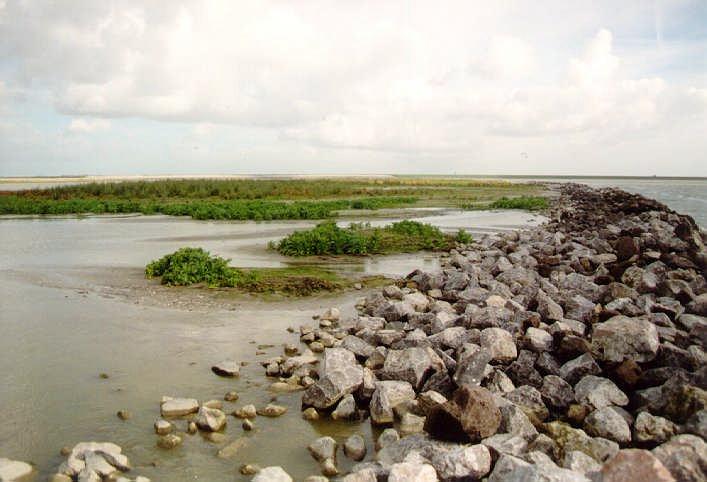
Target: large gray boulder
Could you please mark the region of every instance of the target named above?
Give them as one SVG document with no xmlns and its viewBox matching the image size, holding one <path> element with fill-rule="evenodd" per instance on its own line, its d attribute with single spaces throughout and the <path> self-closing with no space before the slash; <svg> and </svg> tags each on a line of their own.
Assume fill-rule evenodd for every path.
<svg viewBox="0 0 707 482">
<path fill-rule="evenodd" d="M 412 347 L 401 350 L 389 350 L 381 373 L 380 378 L 384 380 L 399 380 L 409 382 L 415 390 L 419 390 L 424 382 L 433 371 L 441 371 L 444 367 L 441 361 L 431 348 L 416 347 Z"/>
<path fill-rule="evenodd" d="M 590 405 L 597 409 L 600 409 L 611 405 L 624 406 L 628 404 L 628 397 L 609 379 L 591 375 L 587 375 L 580 380 L 574 387 L 576 401 L 582 404 Z"/>
<path fill-rule="evenodd" d="M 324 353 L 324 358 L 321 366 L 320 379 L 306 390 L 303 395 L 302 401 L 303 405 L 310 405 L 320 409 L 331 407 L 345 395 L 355 392 L 363 384 L 363 369 L 357 362 L 354 353 L 344 348 L 327 348 Z"/>
<path fill-rule="evenodd" d="M 388 482 L 437 482 L 438 480 L 435 469 L 431 465 L 423 463 L 404 462 L 402 463 L 394 464 L 389 471 Z"/>
<path fill-rule="evenodd" d="M 592 350 L 599 359 L 611 362 L 621 362 L 628 359 L 638 362 L 647 362 L 655 359 L 660 343 L 658 333 L 654 324 L 644 318 L 631 318 L 621 315 L 617 315 L 602 323 L 598 323 L 593 326 L 592 343 Z"/>
<path fill-rule="evenodd" d="M 517 349 L 511 333 L 501 328 L 495 328 L 493 327 L 482 330 L 480 338 L 480 343 L 481 347 L 489 352 L 492 360 L 503 362 L 509 362 L 514 360 L 517 356 Z"/>
<path fill-rule="evenodd" d="M 491 465 L 491 455 L 487 447 L 481 444 L 467 446 L 458 446 L 450 450 L 433 450 L 426 454 L 431 464 L 436 470 L 440 480 L 478 480 L 484 477 L 490 471 Z"/>
<path fill-rule="evenodd" d="M 673 437 L 671 440 L 653 449 L 652 454 L 665 465 L 678 482 L 695 482 L 707 480 L 707 445 L 700 437 L 686 434 Z"/>
<path fill-rule="evenodd" d="M 588 434 L 598 437 L 602 437 L 616 442 L 621 444 L 625 444 L 631 441 L 631 431 L 628 422 L 617 411 L 610 407 L 604 407 L 593 412 L 585 418 L 584 423 L 585 429 Z"/>
<path fill-rule="evenodd" d="M 391 424 L 394 420 L 394 414 L 393 409 L 398 405 L 415 399 L 415 391 L 410 383 L 403 381 L 397 381 L 389 380 L 387 381 L 380 381 L 375 383 L 375 390 L 371 399 L 370 406 L 370 410 L 371 420 L 376 424 Z"/>
</svg>

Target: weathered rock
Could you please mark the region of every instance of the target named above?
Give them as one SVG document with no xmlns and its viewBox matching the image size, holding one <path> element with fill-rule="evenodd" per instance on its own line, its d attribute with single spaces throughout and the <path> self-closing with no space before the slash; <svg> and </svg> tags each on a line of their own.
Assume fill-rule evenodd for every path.
<svg viewBox="0 0 707 482">
<path fill-rule="evenodd" d="M 680 435 L 674 437 L 669 441 L 653 449 L 652 454 L 661 461 L 678 482 L 695 482 L 707 480 L 707 444 L 699 437 L 692 435 Z"/>
<path fill-rule="evenodd" d="M 375 347 L 370 344 L 362 339 L 356 336 L 348 335 L 343 338 L 341 345 L 342 347 L 347 349 L 356 355 L 359 359 L 365 359 L 369 357 L 373 354 Z"/>
<path fill-rule="evenodd" d="M 423 312 L 427 311 L 430 303 L 429 299 L 424 294 L 419 292 L 404 295 L 402 299 L 403 303 L 409 305 L 414 311 Z"/>
<path fill-rule="evenodd" d="M 340 480 L 343 482 L 377 482 L 377 478 L 376 471 L 371 468 L 363 468 L 345 476 Z"/>
<path fill-rule="evenodd" d="M 322 473 L 326 476 L 334 476 L 339 474 L 339 471 L 336 465 L 335 459 L 328 458 L 320 462 L 320 469 Z"/>
<path fill-rule="evenodd" d="M 161 404 L 161 415 L 167 417 L 176 417 L 198 412 L 199 408 L 199 404 L 197 400 L 193 399 L 164 397 L 163 396 Z"/>
<path fill-rule="evenodd" d="M 662 443 L 667 441 L 679 432 L 679 428 L 671 421 L 662 417 L 655 416 L 647 412 L 640 412 L 636 418 L 633 432 L 635 440 L 639 442 L 645 442 Z"/>
<path fill-rule="evenodd" d="M 266 467 L 260 470 L 251 480 L 251 482 L 292 482 L 292 478 L 279 466 L 273 466 L 269 467 Z"/>
<path fill-rule="evenodd" d="M 522 456 L 527 451 L 528 445 L 528 441 L 523 437 L 509 433 L 501 433 L 482 440 L 482 444 L 490 449 L 495 455 L 505 454 L 517 456 Z"/>
<path fill-rule="evenodd" d="M 491 465 L 491 456 L 487 447 L 483 445 L 479 444 L 470 446 L 460 446 L 447 450 L 431 450 L 425 453 L 441 480 L 478 480 L 484 477 L 490 471 Z"/>
<path fill-rule="evenodd" d="M 621 444 L 625 444 L 631 441 L 631 431 L 628 423 L 622 416 L 610 407 L 604 407 L 593 412 L 587 416 L 584 422 L 585 429 L 587 433 L 594 436 L 606 438 L 617 442 Z"/>
<path fill-rule="evenodd" d="M 523 410 L 515 404 L 504 399 L 496 399 L 501 413 L 501 424 L 498 431 L 501 433 L 506 433 L 522 437 L 528 441 L 534 440 L 538 435 L 538 431 Z"/>
<path fill-rule="evenodd" d="M 263 416 L 274 418 L 282 415 L 287 412 L 287 407 L 279 405 L 273 404 L 271 403 L 257 410 L 257 414 Z"/>
<path fill-rule="evenodd" d="M 656 356 L 660 342 L 656 328 L 651 322 L 640 318 L 630 318 L 622 315 L 618 315 L 602 323 L 594 324 L 592 338 L 592 350 L 600 360 L 614 362 L 621 362 L 627 359 L 643 362 L 651 361 Z"/>
<path fill-rule="evenodd" d="M 343 449 L 346 456 L 355 461 L 361 461 L 365 456 L 367 451 L 364 438 L 361 435 L 355 434 L 346 439 L 343 445 Z"/>
<path fill-rule="evenodd" d="M 306 420 L 312 421 L 320 419 L 319 418 L 319 414 L 315 408 L 313 407 L 309 407 L 302 412 L 302 417 Z"/>
<path fill-rule="evenodd" d="M 257 415 L 257 411 L 255 406 L 251 404 L 248 404 L 234 411 L 233 414 L 235 417 L 244 419 L 247 418 L 255 418 Z"/>
<path fill-rule="evenodd" d="M 531 350 L 538 352 L 549 351 L 552 349 L 553 341 L 553 337 L 547 331 L 533 327 L 529 327 L 525 334 L 526 346 Z"/>
<path fill-rule="evenodd" d="M 572 386 L 559 376 L 552 375 L 548 375 L 543 378 L 543 383 L 539 391 L 540 391 L 543 401 L 553 408 L 559 410 L 566 409 L 575 399 L 575 394 L 572 388 Z"/>
<path fill-rule="evenodd" d="M 387 428 L 381 433 L 376 441 L 376 445 L 375 446 L 376 450 L 380 450 L 391 444 L 392 444 L 400 440 L 400 436 L 396 430 L 392 428 Z"/>
<path fill-rule="evenodd" d="M 600 473 L 603 482 L 642 482 L 646 481 L 665 482 L 674 482 L 675 480 L 666 467 L 662 464 L 660 460 L 653 456 L 649 451 L 637 449 L 627 449 L 619 451 L 619 453 L 604 464 Z"/>
<path fill-rule="evenodd" d="M 436 438 L 444 440 L 477 442 L 496 433 L 501 422 L 501 415 L 492 395 L 487 389 L 480 387 L 470 387 L 465 385 L 459 388 L 454 394 L 453 398 L 442 406 L 438 406 L 428 414 L 425 425 L 425 430 Z"/>
<path fill-rule="evenodd" d="M 453 377 L 455 383 L 459 386 L 465 385 L 474 386 L 478 386 L 483 379 L 487 369 L 488 364 L 491 360 L 491 354 L 486 350 L 480 348 L 475 351 L 463 357 L 458 364 Z"/>
<path fill-rule="evenodd" d="M 171 449 L 181 445 L 182 441 L 181 437 L 175 434 L 169 434 L 158 437 L 157 444 L 160 448 L 167 449 Z"/>
<path fill-rule="evenodd" d="M 327 459 L 335 459 L 338 444 L 332 437 L 326 436 L 317 439 L 308 446 L 308 450 L 314 459 L 318 462 L 322 462 Z"/>
<path fill-rule="evenodd" d="M 415 391 L 410 383 L 403 381 L 395 381 L 389 380 L 375 383 L 375 390 L 371 399 L 370 408 L 371 420 L 377 424 L 388 424 L 394 422 L 394 416 L 393 409 L 400 404 L 415 399 Z"/>
<path fill-rule="evenodd" d="M 514 391 L 504 395 L 504 398 L 515 404 L 523 411 L 533 424 L 537 426 L 549 416 L 549 412 L 542 399 L 541 393 L 532 386 L 524 385 L 515 389 Z"/>
<path fill-rule="evenodd" d="M 559 459 L 563 458 L 565 454 L 571 451 L 578 450 L 583 452 L 599 462 L 602 462 L 613 456 L 619 451 L 619 447 L 616 442 L 601 438 L 593 438 L 588 436 L 583 430 L 574 428 L 562 422 L 551 422 L 544 425 L 544 429 L 549 436 L 557 443 L 559 450 Z"/>
<path fill-rule="evenodd" d="M 34 470 L 32 466 L 24 462 L 12 460 L 5 458 L 0 458 L 0 481 L 5 482 L 13 482 L 22 480 L 28 477 Z"/>
<path fill-rule="evenodd" d="M 327 408 L 333 405 L 345 395 L 355 392 L 361 385 L 363 381 L 363 371 L 361 366 L 356 362 L 355 355 L 350 351 L 343 348 L 330 348 L 324 351 L 324 360 L 321 367 L 320 379 L 303 393 L 302 404 L 314 406 L 316 408 Z"/>
<path fill-rule="evenodd" d="M 173 430 L 173 425 L 169 422 L 163 419 L 159 419 L 155 421 L 154 426 L 155 432 L 159 435 L 165 435 L 169 433 Z"/>
<path fill-rule="evenodd" d="M 543 291 L 539 291 L 537 298 L 537 307 L 536 311 L 546 320 L 561 321 L 564 317 L 564 312 L 561 306 L 544 293 Z"/>
<path fill-rule="evenodd" d="M 356 402 L 352 394 L 348 394 L 340 400 L 336 408 L 331 415 L 332 419 L 337 420 L 355 420 L 358 416 Z"/>
<path fill-rule="evenodd" d="M 392 465 L 387 482 L 435 482 L 438 480 L 436 472 L 432 466 L 427 464 L 407 463 L 401 463 Z"/>
<path fill-rule="evenodd" d="M 481 347 L 487 351 L 490 355 L 492 360 L 503 362 L 509 362 L 513 360 L 517 357 L 517 350 L 511 333 L 501 328 L 485 328 L 481 333 L 480 343 Z"/>
<path fill-rule="evenodd" d="M 406 412 L 401 415 L 400 420 L 399 428 L 400 432 L 404 435 L 421 432 L 424 430 L 425 417 L 418 416 L 412 413 Z"/>
<path fill-rule="evenodd" d="M 591 355 L 586 353 L 576 358 L 568 361 L 560 367 L 559 374 L 562 378 L 572 385 L 578 382 L 583 377 L 587 375 L 597 374 L 601 373 L 601 369 Z"/>
<path fill-rule="evenodd" d="M 249 444 L 249 439 L 246 437 L 240 437 L 235 440 L 229 443 L 223 447 L 217 452 L 217 456 L 221 458 L 226 458 L 226 459 L 235 457 L 241 450 Z"/>
<path fill-rule="evenodd" d="M 628 397 L 609 379 L 591 375 L 587 375 L 576 384 L 574 389 L 577 402 L 584 404 L 590 405 L 598 409 L 612 405 L 625 406 L 628 402 Z"/>
<path fill-rule="evenodd" d="M 401 350 L 389 350 L 380 376 L 383 380 L 400 380 L 409 382 L 418 391 L 426 379 L 435 368 L 442 368 L 434 362 L 439 359 L 430 348 L 412 347 Z"/>
<path fill-rule="evenodd" d="M 567 469 L 586 475 L 593 472 L 599 472 L 602 466 L 594 459 L 583 452 L 574 450 L 566 453 L 563 459 L 562 466 Z"/>
<path fill-rule="evenodd" d="M 226 415 L 220 410 L 202 406 L 199 410 L 195 421 L 198 427 L 203 430 L 214 432 L 220 431 L 226 424 Z"/>
<path fill-rule="evenodd" d="M 240 364 L 233 360 L 225 360 L 211 367 L 212 371 L 216 374 L 220 376 L 229 377 L 235 377 L 239 376 L 240 372 Z"/>
</svg>

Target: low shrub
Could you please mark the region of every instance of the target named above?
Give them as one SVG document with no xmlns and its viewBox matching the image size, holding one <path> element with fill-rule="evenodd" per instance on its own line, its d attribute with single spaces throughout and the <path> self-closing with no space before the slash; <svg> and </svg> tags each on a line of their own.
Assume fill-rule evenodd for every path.
<svg viewBox="0 0 707 482">
<path fill-rule="evenodd" d="M 533 196 L 522 196 L 509 198 L 505 196 L 491 203 L 490 206 L 493 209 L 513 209 L 536 210 L 546 209 L 549 206 L 548 201 L 545 197 Z"/>
<path fill-rule="evenodd" d="M 455 237 L 455 241 L 458 243 L 463 244 L 467 244 L 472 243 L 473 239 L 472 235 L 468 233 L 464 230 L 463 229 L 459 229 L 456 234 Z"/>
<path fill-rule="evenodd" d="M 145 270 L 146 277 L 150 278 L 161 277 L 161 283 L 166 285 L 181 286 L 204 283 L 210 287 L 236 287 L 254 281 L 253 276 L 245 273 L 228 265 L 229 260 L 211 254 L 201 248 L 184 247 L 148 264 Z"/>
<path fill-rule="evenodd" d="M 0 195 L 0 214 L 35 215 L 94 214 L 118 214 L 139 213 L 148 215 L 161 214 L 176 216 L 188 216 L 200 220 L 258 220 L 311 219 L 325 219 L 334 215 L 335 211 L 347 209 L 377 209 L 385 207 L 395 207 L 413 203 L 417 199 L 410 197 L 383 197 L 348 200 L 344 199 L 313 201 L 228 200 L 203 200 L 169 201 L 78 198 L 68 199 L 52 199 L 13 195 Z"/>
<path fill-rule="evenodd" d="M 351 224 L 346 228 L 339 227 L 334 221 L 324 222 L 309 230 L 295 232 L 278 242 L 270 246 L 285 256 L 338 255 L 359 255 L 404 252 L 413 252 L 423 250 L 445 250 L 454 246 L 457 236 L 446 234 L 432 225 L 406 220 L 383 227 L 372 227 L 368 224 Z"/>
</svg>

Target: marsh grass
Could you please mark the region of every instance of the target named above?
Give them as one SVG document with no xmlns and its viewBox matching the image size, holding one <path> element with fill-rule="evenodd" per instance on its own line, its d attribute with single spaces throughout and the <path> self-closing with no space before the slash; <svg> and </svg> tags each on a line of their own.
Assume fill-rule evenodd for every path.
<svg viewBox="0 0 707 482">
<path fill-rule="evenodd" d="M 342 277 L 330 271 L 321 268 L 308 266 L 299 266 L 280 268 L 234 268 L 229 266 L 229 260 L 209 253 L 201 248 L 185 247 L 149 263 L 146 267 L 145 274 L 148 279 L 160 278 L 161 284 L 172 286 L 189 286 L 200 285 L 210 288 L 233 288 L 243 292 L 260 294 L 269 293 L 276 293 L 292 296 L 308 296 L 316 293 L 337 291 L 350 287 L 357 281 Z M 368 277 L 361 280 L 363 284 L 373 286 L 382 283 L 382 277 Z"/>
<path fill-rule="evenodd" d="M 549 204 L 547 198 L 536 196 L 520 196 L 511 198 L 503 197 L 491 203 L 490 206 L 493 209 L 520 209 L 533 211 L 534 210 L 540 210 L 548 208 Z"/>
<path fill-rule="evenodd" d="M 345 228 L 339 227 L 334 221 L 326 221 L 309 230 L 295 232 L 276 243 L 271 243 L 270 247 L 287 256 L 347 255 L 388 254 L 393 253 L 414 252 L 424 250 L 447 250 L 453 248 L 456 242 L 471 242 L 471 236 L 461 230 L 455 235 L 446 234 L 433 225 L 405 220 L 383 227 L 372 227 L 368 224 L 354 223 Z"/>
<path fill-rule="evenodd" d="M 159 202 L 148 200 L 126 200 L 78 199 L 58 200 L 11 195 L 13 196 L 0 196 L 0 214 L 35 215 L 100 214 L 118 214 L 139 213 L 148 215 L 159 214 L 178 216 L 187 216 L 201 220 L 271 220 L 294 219 L 321 219 L 332 217 L 335 211 L 349 209 L 375 209 L 399 207 L 414 203 L 416 199 L 412 197 L 380 197 L 350 200 L 345 199 L 317 201 L 274 201 L 256 200 L 208 201 L 198 200 L 182 202 Z"/>
</svg>

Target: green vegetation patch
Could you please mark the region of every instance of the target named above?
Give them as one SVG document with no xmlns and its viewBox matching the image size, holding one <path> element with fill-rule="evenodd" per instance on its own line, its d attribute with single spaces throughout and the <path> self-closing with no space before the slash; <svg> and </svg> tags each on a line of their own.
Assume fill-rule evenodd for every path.
<svg viewBox="0 0 707 482">
<path fill-rule="evenodd" d="M 174 286 L 184 286 L 203 283 L 210 287 L 237 287 L 253 281 L 253 276 L 245 273 L 228 265 L 229 260 L 211 254 L 201 248 L 184 247 L 176 251 L 150 263 L 146 266 L 145 273 L 147 278 L 153 278 L 160 277 L 162 284 Z"/>
<path fill-rule="evenodd" d="M 332 292 L 351 287 L 357 280 L 343 278 L 333 272 L 315 267 L 258 268 L 254 269 L 242 269 L 229 267 L 229 260 L 209 253 L 201 248 L 185 247 L 150 263 L 146 266 L 145 273 L 147 278 L 161 278 L 161 284 L 172 286 L 183 286 L 202 285 L 212 288 L 232 288 L 249 293 L 278 293 L 290 296 L 307 296 L 321 292 Z M 369 277 L 359 281 L 365 285 L 376 285 L 381 283 L 381 277 Z"/>
<path fill-rule="evenodd" d="M 435 226 L 414 221 L 405 220 L 383 227 L 372 227 L 368 224 L 351 224 L 346 228 L 339 227 L 334 221 L 324 222 L 309 230 L 295 232 L 271 246 L 283 255 L 290 256 L 335 255 L 359 255 L 410 252 L 425 250 L 447 250 L 453 248 L 456 242 L 471 242 L 471 236 L 462 231 L 454 235 L 445 234 Z"/>
<path fill-rule="evenodd" d="M 417 198 L 411 197 L 391 196 L 349 200 L 344 199 L 320 201 L 270 201 L 254 200 L 163 202 L 144 200 L 87 199 L 81 198 L 60 200 L 11 195 L 2 195 L 0 199 L 0 214 L 33 215 L 102 214 L 128 214 L 132 213 L 151 214 L 162 214 L 176 216 L 190 216 L 195 219 L 204 220 L 272 220 L 295 219 L 323 219 L 334 216 L 335 211 L 347 209 L 374 209 L 404 206 L 415 202 Z"/>
<path fill-rule="evenodd" d="M 505 196 L 491 203 L 490 206 L 493 209 L 513 209 L 536 210 L 540 210 L 548 208 L 549 204 L 547 198 L 536 196 L 524 196 L 509 198 Z"/>
</svg>

